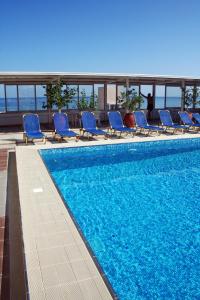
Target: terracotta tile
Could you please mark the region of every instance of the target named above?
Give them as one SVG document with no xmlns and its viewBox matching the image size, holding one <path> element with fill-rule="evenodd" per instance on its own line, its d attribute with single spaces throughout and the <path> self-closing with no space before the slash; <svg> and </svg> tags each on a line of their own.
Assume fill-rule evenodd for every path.
<svg viewBox="0 0 200 300">
<path fill-rule="evenodd" d="M 3 256 L 4 252 L 4 241 L 0 241 L 0 256 Z"/>
<path fill-rule="evenodd" d="M 0 229 L 0 241 L 3 241 L 5 236 L 5 230 L 4 229 L 6 228 L 2 227 Z"/>
<path fill-rule="evenodd" d="M 0 227 L 4 227 L 5 225 L 5 215 L 4 217 L 0 217 Z"/>
</svg>

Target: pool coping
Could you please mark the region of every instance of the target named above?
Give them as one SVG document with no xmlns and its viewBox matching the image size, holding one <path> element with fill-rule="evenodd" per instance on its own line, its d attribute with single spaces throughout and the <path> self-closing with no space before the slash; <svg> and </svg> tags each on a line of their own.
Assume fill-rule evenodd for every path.
<svg viewBox="0 0 200 300">
<path fill-rule="evenodd" d="M 52 182 L 55 186 L 59 195 L 62 200 L 64 205 L 70 216 L 84 243 L 92 259 L 108 289 L 110 293 L 114 300 L 118 300 L 119 299 L 112 286 L 108 278 L 104 272 L 93 251 L 89 243 L 83 233 L 72 211 L 67 203 L 64 198 L 57 184 L 54 180 L 48 167 L 45 163 L 43 159 L 39 150 L 38 149 L 38 153 L 42 162 L 48 173 L 52 181 Z"/>
<path fill-rule="evenodd" d="M 46 150 L 62 148 L 75 148 L 92 146 L 109 145 L 113 145 L 130 143 L 134 144 L 135 143 L 146 142 L 161 141 L 178 140 L 185 139 L 183 140 L 192 139 L 196 139 L 200 138 L 200 134 L 195 134 L 195 136 L 188 134 L 181 134 L 183 135 L 163 136 L 157 136 L 143 137 L 142 139 L 132 138 L 121 139 L 113 140 L 101 140 L 82 142 L 72 142 L 65 144 L 49 144 L 43 145 L 39 144 L 35 145 L 21 145 L 16 147 L 16 153 L 18 158 L 21 151 L 21 156 L 25 153 L 29 153 L 30 159 L 33 159 L 31 153 L 37 154 L 37 156 L 42 164 L 42 165 L 49 177 L 49 179 L 54 187 L 65 209 L 69 215 L 76 229 L 86 248 L 102 279 L 112 299 L 117 299 L 117 296 L 114 291 L 107 277 L 103 271 L 92 251 L 88 243 L 85 239 L 71 211 L 64 201 L 63 197 L 60 192 L 50 173 L 41 156 L 38 150 Z M 31 300 L 36 298 L 28 296 Z M 18 160 L 17 158 L 17 167 L 19 168 Z M 45 297 L 40 299 L 46 299 Z"/>
<path fill-rule="evenodd" d="M 54 183 L 49 175 L 48 171 L 41 157 L 36 149 L 23 149 L 17 146 L 16 151 L 19 186 L 20 203 L 22 223 L 22 230 L 24 246 L 25 264 L 25 272 L 27 276 L 27 298 L 31 300 L 47 299 L 83 299 L 87 300 L 90 295 L 95 299 L 117 299 L 116 295 L 111 294 L 111 289 L 106 284 L 104 279 L 96 265 L 94 259 L 75 224 L 73 219 L 63 202 L 61 197 Z M 61 216 L 61 222 L 65 221 L 67 229 L 62 227 L 62 232 L 58 231 L 59 239 L 59 245 L 57 240 L 52 242 L 52 237 L 57 237 L 57 232 L 52 235 L 52 231 L 47 233 L 47 240 L 50 236 L 51 240 L 50 246 L 46 246 L 46 242 L 41 240 L 41 237 L 35 236 L 33 234 L 35 227 L 43 225 L 44 220 L 40 220 L 35 223 L 35 207 L 38 215 L 40 207 L 43 211 L 50 206 L 49 211 L 55 209 L 55 217 L 53 211 L 54 223 L 56 218 L 58 224 Z M 54 267 L 64 268 L 67 264 L 71 269 L 74 279 L 60 283 L 52 282 L 54 278 L 52 271 L 46 272 Z M 55 263 L 54 257 L 46 255 L 44 258 L 44 253 L 52 253 L 53 249 L 57 257 L 57 250 L 61 250 L 67 252 L 68 261 Z M 79 252 L 79 258 L 69 258 L 68 253 L 66 248 L 72 246 L 71 250 L 76 248 Z M 61 293 L 74 289 L 69 298 L 68 294 L 63 298 L 57 295 L 59 288 Z M 33 194 L 33 188 L 40 186 L 43 188 L 43 194 Z M 65 277 L 69 276 L 67 269 L 62 271 Z M 29 176 L 30 170 L 30 166 L 35 169 Z M 47 285 L 47 280 L 51 282 L 52 285 Z M 53 222 L 49 218 L 46 223 Z M 52 298 L 52 291 L 56 296 Z M 60 238 L 62 238 L 62 246 L 60 243 Z M 46 278 L 43 277 L 43 270 L 45 274 Z M 25 159 L 28 162 L 24 163 Z M 39 242 L 38 246 L 36 242 Z"/>
</svg>

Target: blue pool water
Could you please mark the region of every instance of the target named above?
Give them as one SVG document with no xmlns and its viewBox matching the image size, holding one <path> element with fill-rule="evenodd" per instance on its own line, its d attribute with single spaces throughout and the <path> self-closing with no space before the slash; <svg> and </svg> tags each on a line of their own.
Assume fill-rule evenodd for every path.
<svg viewBox="0 0 200 300">
<path fill-rule="evenodd" d="M 41 151 L 42 157 L 53 178 L 74 216 L 97 259 L 118 297 L 125 300 L 144 299 L 200 299 L 200 140 L 196 139 L 123 144 L 114 145 L 46 150 Z"/>
</svg>

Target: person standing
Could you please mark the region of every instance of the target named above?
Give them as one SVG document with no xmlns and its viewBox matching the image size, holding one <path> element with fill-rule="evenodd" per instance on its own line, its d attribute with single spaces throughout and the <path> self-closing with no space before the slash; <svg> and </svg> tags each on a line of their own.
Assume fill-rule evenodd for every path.
<svg viewBox="0 0 200 300">
<path fill-rule="evenodd" d="M 153 95 L 152 97 L 151 93 L 147 93 L 149 94 L 146 96 L 144 94 L 140 93 L 143 97 L 147 99 L 147 109 L 148 113 L 147 114 L 147 118 L 149 119 L 151 118 L 151 114 L 154 108 L 154 104 Z"/>
</svg>

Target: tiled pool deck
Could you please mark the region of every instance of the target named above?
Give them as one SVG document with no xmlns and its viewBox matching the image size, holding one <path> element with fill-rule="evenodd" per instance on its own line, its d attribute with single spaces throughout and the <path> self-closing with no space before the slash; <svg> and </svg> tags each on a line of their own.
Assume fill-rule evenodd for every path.
<svg viewBox="0 0 200 300">
<path fill-rule="evenodd" d="M 94 141 L 87 141 L 87 140 L 76 142 L 72 140 L 67 143 L 57 143 L 47 142 L 45 146 L 41 143 L 25 145 L 19 144 L 16 148 L 17 165 L 22 225 L 27 281 L 27 296 L 31 299 L 50 299 L 54 300 L 65 299 L 75 300 L 88 299 L 104 299 L 102 300 L 113 299 L 87 249 L 64 204 L 47 171 L 39 155 L 37 150 L 42 148 L 71 147 L 106 144 L 134 142 L 184 138 L 200 138 L 200 134 L 185 133 L 184 134 L 152 136 L 148 137 L 141 136 L 137 136 L 133 138 L 111 139 L 105 140 L 98 138 Z"/>
</svg>

